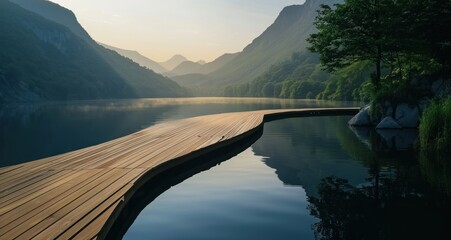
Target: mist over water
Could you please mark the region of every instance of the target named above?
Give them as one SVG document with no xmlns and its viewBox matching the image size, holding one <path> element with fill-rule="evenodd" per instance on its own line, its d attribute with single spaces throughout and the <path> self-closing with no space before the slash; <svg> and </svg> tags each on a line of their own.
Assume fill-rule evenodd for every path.
<svg viewBox="0 0 451 240">
<path fill-rule="evenodd" d="M 234 98 L 181 98 L 177 99 L 152 99 L 85 101 L 74 102 L 13 105 L 0 105 L 0 112 L 0 167 L 26 162 L 102 143 L 140 130 L 163 121 L 216 113 L 265 109 L 314 107 L 355 106 L 356 103 L 343 103 L 309 100 L 258 99 Z"/>
</svg>

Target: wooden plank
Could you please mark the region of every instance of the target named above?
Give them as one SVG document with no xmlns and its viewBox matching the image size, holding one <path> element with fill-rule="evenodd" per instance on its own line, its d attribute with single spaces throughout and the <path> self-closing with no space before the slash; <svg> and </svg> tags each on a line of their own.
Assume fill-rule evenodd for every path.
<svg viewBox="0 0 451 240">
<path fill-rule="evenodd" d="M 41 232 L 35 237 L 38 239 L 54 239 L 68 228 L 92 211 L 99 207 L 102 212 L 112 204 L 101 205 L 107 200 L 113 198 L 114 201 L 118 200 L 128 191 L 127 187 L 132 186 L 130 182 L 146 170 L 142 169 L 136 169 L 130 170 L 122 170 L 124 174 L 116 181 L 112 183 L 107 183 L 104 185 L 100 184 L 90 191 L 77 198 L 77 206 L 75 207 L 68 205 L 53 214 L 60 217 L 56 222 L 50 221 L 51 225 L 47 226 L 41 222 L 37 225 L 33 226 L 30 230 L 19 237 L 23 239 L 28 239 L 37 232 Z M 125 191 L 114 199 L 113 196 L 122 189 Z"/>
<path fill-rule="evenodd" d="M 115 210 L 126 198 L 131 196 L 134 183 L 145 173 L 150 174 L 152 170 L 175 159 L 181 160 L 177 164 L 187 161 L 200 153 L 206 153 L 209 148 L 247 133 L 262 125 L 266 116 L 275 119 L 303 114 L 309 116 L 343 113 L 349 114 L 358 111 L 358 108 L 315 109 L 266 110 L 209 115 L 165 122 L 117 139 L 91 147 L 31 162 L 9 167 L 0 168 L 0 239 L 70 239 L 96 239 L 99 232 Z"/>
<path fill-rule="evenodd" d="M 6 201 L 7 202 L 10 201 L 14 201 L 14 199 L 20 198 L 25 195 L 29 195 L 43 188 L 52 182 L 62 180 L 67 177 L 67 172 L 63 170 L 60 170 L 49 176 L 43 179 L 34 179 L 36 180 L 30 183 L 30 184 L 14 188 L 7 189 L 0 193 L 0 207 L 4 205 Z"/>
<path fill-rule="evenodd" d="M 65 183 L 40 196 L 33 199 L 27 204 L 23 204 L 0 217 L 10 220 L 10 222 L 4 222 L 0 223 L 0 236 L 15 228 L 26 221 L 40 213 L 45 212 L 49 206 L 56 204 L 61 204 L 67 203 L 73 201 L 69 197 L 73 192 L 80 191 L 81 189 L 89 184 L 97 184 L 94 180 L 106 173 L 108 171 L 92 170 L 88 171 L 80 171 L 76 173 L 82 173 L 83 178 L 75 178 L 74 181 L 68 181 Z"/>
<path fill-rule="evenodd" d="M 118 200 L 112 205 L 108 208 L 100 215 L 95 218 L 92 222 L 79 232 L 73 235 L 73 237 L 69 234 L 66 239 L 66 235 L 62 235 L 62 236 L 57 238 L 62 240 L 72 238 L 76 240 L 79 239 L 79 240 L 92 239 L 97 239 L 96 237 L 100 232 L 102 227 L 111 215 L 116 208 L 121 202 L 121 200 Z"/>
<path fill-rule="evenodd" d="M 99 179 L 99 181 L 95 180 L 79 189 L 77 191 L 73 191 L 65 198 L 53 204 L 45 204 L 41 212 L 26 220 L 4 235 L 4 237 L 8 239 L 12 238 L 25 239 L 30 239 L 52 225 L 57 223 L 59 220 L 70 212 L 76 210 L 78 211 L 81 205 L 90 198 L 96 200 L 95 195 L 109 187 L 113 183 L 125 175 L 125 174 L 131 170 L 111 169 Z"/>
<path fill-rule="evenodd" d="M 33 199 L 34 199 L 48 193 L 49 191 L 78 177 L 85 173 L 85 171 L 80 171 L 76 172 L 72 171 L 68 171 L 68 172 L 65 178 L 59 181 L 46 186 L 45 186 L 37 191 L 30 191 L 30 193 L 24 196 L 22 196 L 18 199 L 13 199 L 15 200 L 7 203 L 9 204 L 5 204 L 0 207 L 0 216 L 2 216 L 6 213 L 13 209 L 25 204 L 29 204 L 32 203 Z"/>
</svg>

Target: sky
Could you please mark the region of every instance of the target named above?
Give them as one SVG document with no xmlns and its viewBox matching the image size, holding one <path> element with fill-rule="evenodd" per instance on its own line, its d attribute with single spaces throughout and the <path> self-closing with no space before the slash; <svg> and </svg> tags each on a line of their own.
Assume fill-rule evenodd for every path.
<svg viewBox="0 0 451 240">
<path fill-rule="evenodd" d="M 240 51 L 274 22 L 283 7 L 295 4 L 302 4 L 306 0 L 94 0 L 50 0 L 73 11 L 81 24 L 96 41 L 120 48 L 138 51 L 142 54 L 156 61 L 164 61 L 176 54 L 181 54 L 191 60 L 196 61 L 200 60 L 211 61 L 225 53 L 232 53 Z"/>
</svg>

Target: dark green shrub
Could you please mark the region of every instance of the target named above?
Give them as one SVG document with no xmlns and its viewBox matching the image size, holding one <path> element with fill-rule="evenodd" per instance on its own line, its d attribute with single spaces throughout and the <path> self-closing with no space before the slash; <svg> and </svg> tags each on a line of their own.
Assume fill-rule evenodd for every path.
<svg viewBox="0 0 451 240">
<path fill-rule="evenodd" d="M 421 120 L 419 128 L 419 135 L 420 145 L 422 149 L 427 151 L 450 152 L 451 144 L 451 97 L 449 97 L 444 99 L 432 101 L 429 105 L 424 111 Z"/>
</svg>

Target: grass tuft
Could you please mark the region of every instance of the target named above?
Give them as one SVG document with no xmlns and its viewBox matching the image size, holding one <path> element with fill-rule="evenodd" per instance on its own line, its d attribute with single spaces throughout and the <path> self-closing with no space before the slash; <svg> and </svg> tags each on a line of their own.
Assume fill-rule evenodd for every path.
<svg viewBox="0 0 451 240">
<path fill-rule="evenodd" d="M 428 107 L 424 111 L 421 120 L 419 128 L 419 135 L 420 145 L 422 149 L 429 152 L 436 151 L 440 153 L 451 152 L 451 97 L 449 97 L 444 99 L 432 101 Z"/>
</svg>

